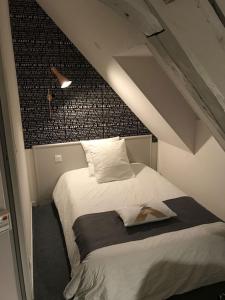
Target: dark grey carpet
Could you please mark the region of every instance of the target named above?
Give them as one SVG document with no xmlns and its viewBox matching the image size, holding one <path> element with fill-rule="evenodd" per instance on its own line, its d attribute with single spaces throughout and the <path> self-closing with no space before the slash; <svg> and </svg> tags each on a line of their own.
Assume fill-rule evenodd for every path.
<svg viewBox="0 0 225 300">
<path fill-rule="evenodd" d="M 33 208 L 33 213 L 34 259 L 34 292 L 35 300 L 63 300 L 63 291 L 70 278 L 70 270 L 63 236 L 57 212 L 53 204 L 49 204 L 47 205 L 39 206 Z M 219 283 L 215 285 L 203 288 L 178 296 L 170 298 L 170 300 L 225 300 L 225 297 L 220 299 L 219 295 L 225 292 L 225 283 Z M 114 299 L 117 300 L 123 300 L 121 299 Z"/>
<path fill-rule="evenodd" d="M 60 300 L 64 299 L 63 295 L 63 291 L 70 278 L 70 272 L 68 260 L 65 248 L 64 241 L 56 210 L 53 205 L 49 205 L 38 206 L 33 208 L 33 237 L 34 259 L 34 292 L 35 300 Z"/>
</svg>

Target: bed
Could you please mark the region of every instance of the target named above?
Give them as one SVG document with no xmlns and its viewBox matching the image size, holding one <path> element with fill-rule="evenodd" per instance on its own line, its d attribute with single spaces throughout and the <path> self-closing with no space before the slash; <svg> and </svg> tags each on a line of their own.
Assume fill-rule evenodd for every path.
<svg viewBox="0 0 225 300">
<path fill-rule="evenodd" d="M 64 233 L 69 258 L 72 270 L 70 283 L 66 287 L 64 294 L 66 299 L 105 300 L 144 300 L 150 299 L 157 300 L 166 299 L 175 294 L 181 294 L 191 290 L 225 280 L 225 224 L 186 195 L 180 190 L 151 168 L 142 163 L 132 163 L 131 167 L 136 176 L 126 180 L 98 184 L 94 177 L 89 177 L 87 168 L 82 168 L 65 172 L 59 179 L 53 192 L 53 196 L 60 218 Z M 146 236 L 144 225 L 135 226 L 133 231 L 128 232 L 129 240 L 120 239 L 120 234 L 116 232 L 114 241 L 110 240 L 113 232 L 107 236 L 107 230 L 103 234 L 107 240 L 105 245 L 90 245 L 88 240 L 102 239 L 101 232 L 101 227 L 108 227 L 103 225 L 97 226 L 99 216 L 106 221 L 112 218 L 114 211 L 122 207 L 145 203 L 147 199 L 165 203 L 169 206 L 179 211 L 177 221 L 162 221 L 153 225 L 155 234 Z M 85 234 L 76 233 L 76 225 L 77 223 Z M 184 220 L 185 225 L 178 220 L 181 215 Z M 195 220 L 195 224 L 189 224 L 190 219 Z M 164 227 L 163 231 L 158 232 L 159 227 Z M 168 226 L 172 226 L 172 230 L 167 230 Z M 74 230 L 77 235 L 75 241 Z M 138 238 L 141 231 L 142 237 Z M 129 238 L 134 235 L 135 239 Z"/>
</svg>

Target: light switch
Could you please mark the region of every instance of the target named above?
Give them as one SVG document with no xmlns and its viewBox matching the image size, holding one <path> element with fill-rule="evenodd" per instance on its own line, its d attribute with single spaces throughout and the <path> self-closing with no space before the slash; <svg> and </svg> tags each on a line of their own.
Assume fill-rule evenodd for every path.
<svg viewBox="0 0 225 300">
<path fill-rule="evenodd" d="M 58 163 L 63 161 L 62 155 L 60 154 L 55 154 L 55 162 L 57 162 Z"/>
</svg>

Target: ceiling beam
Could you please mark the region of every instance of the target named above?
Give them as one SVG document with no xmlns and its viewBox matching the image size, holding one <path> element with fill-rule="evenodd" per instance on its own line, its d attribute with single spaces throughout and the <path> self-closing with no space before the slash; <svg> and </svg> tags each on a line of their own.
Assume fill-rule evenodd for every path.
<svg viewBox="0 0 225 300">
<path fill-rule="evenodd" d="M 211 5 L 212 6 L 214 10 L 224 27 L 225 27 L 225 10 L 224 12 L 225 5 L 223 4 L 224 5 L 222 8 L 222 3 L 219 2 L 221 1 L 212 0 L 208 0 Z"/>
<path fill-rule="evenodd" d="M 164 30 L 160 23 L 159 22 L 151 13 L 148 9 L 147 5 L 141 0 L 106 0 L 100 0 L 98 1 L 102 2 L 113 9 L 114 10 L 119 14 L 126 18 L 129 22 L 133 23 L 145 36 L 151 36 L 159 33 L 163 31 Z"/>
<path fill-rule="evenodd" d="M 145 0 L 151 12 L 159 21 L 165 30 L 163 33 L 154 37 L 148 37 L 148 44 L 152 52 L 152 47 L 156 48 L 154 52 L 158 52 L 158 56 L 161 56 L 161 67 L 164 63 L 164 68 L 177 83 L 177 88 L 181 84 L 180 88 L 185 89 L 189 92 L 190 96 L 186 97 L 186 99 L 197 114 L 206 124 L 223 149 L 225 150 L 225 109 L 223 100 L 224 98 L 214 84 L 207 75 L 202 67 L 190 52 L 184 50 L 182 46 L 177 40 L 149 0 Z"/>
</svg>

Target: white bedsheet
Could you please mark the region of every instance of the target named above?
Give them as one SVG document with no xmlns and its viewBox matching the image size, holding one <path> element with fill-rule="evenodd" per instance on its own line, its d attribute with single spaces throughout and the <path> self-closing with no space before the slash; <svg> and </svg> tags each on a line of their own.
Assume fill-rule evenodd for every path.
<svg viewBox="0 0 225 300">
<path fill-rule="evenodd" d="M 168 199 L 184 196 L 184 193 L 152 169 L 142 164 L 131 164 L 137 177 L 122 181 L 98 184 L 94 177 L 89 177 L 87 168 L 71 171 L 61 176 L 55 188 L 53 195 L 60 217 L 65 237 L 69 257 L 72 269 L 72 279 L 65 291 L 65 295 L 68 300 L 76 294 L 74 299 L 97 300 L 140 300 L 147 296 L 150 300 L 164 299 L 176 293 L 181 293 L 205 285 L 225 280 L 225 224 L 219 223 L 199 226 L 192 228 L 148 238 L 140 241 L 136 241 L 102 248 L 94 251 L 80 264 L 79 253 L 74 241 L 72 226 L 77 217 L 89 213 L 108 211 L 125 206 L 144 203 L 150 200 L 162 201 Z M 129 271 L 132 265 L 132 272 Z"/>
</svg>

